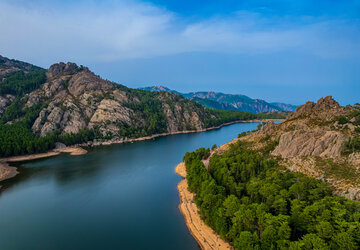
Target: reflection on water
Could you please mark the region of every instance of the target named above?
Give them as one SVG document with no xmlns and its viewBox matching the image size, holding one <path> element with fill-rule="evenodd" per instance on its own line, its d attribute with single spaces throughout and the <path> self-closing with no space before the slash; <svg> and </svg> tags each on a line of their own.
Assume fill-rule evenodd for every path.
<svg viewBox="0 0 360 250">
<path fill-rule="evenodd" d="M 18 168 L 22 173 L 15 178 L 1 183 L 3 187 L 0 197 L 0 249 L 6 249 L 162 249 L 198 249 L 196 242 L 190 234 L 177 207 L 179 202 L 176 186 L 181 178 L 174 173 L 174 168 L 187 151 L 192 151 L 201 146 L 210 147 L 214 144 L 222 144 L 236 137 L 239 132 L 255 129 L 258 123 L 239 123 L 219 129 L 202 133 L 177 135 L 158 138 L 153 140 L 93 148 L 87 155 L 76 156 L 62 155 L 51 158 L 24 163 Z"/>
</svg>

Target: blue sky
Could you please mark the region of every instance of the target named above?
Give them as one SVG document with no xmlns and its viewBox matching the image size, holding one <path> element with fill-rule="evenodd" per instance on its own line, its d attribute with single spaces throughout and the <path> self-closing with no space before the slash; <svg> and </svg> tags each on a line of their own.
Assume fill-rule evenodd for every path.
<svg viewBox="0 0 360 250">
<path fill-rule="evenodd" d="M 327 0 L 308 1 L 270 0 L 221 0 L 195 1 L 155 0 L 151 1 L 127 0 L 120 1 L 108 0 L 99 1 L 41 0 L 0 0 L 0 54 L 9 57 L 30 62 L 47 68 L 53 63 L 61 61 L 71 61 L 88 66 L 91 70 L 105 78 L 121 83 L 130 87 L 138 87 L 159 84 L 184 92 L 190 91 L 207 90 L 244 94 L 254 98 L 297 104 L 301 104 L 309 100 L 315 101 L 322 96 L 332 95 L 343 105 L 360 102 L 360 0 L 349 1 Z"/>
</svg>

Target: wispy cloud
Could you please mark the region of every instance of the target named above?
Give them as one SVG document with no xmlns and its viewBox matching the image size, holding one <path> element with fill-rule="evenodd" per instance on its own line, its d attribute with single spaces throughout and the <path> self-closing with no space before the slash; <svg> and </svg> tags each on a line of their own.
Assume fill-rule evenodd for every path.
<svg viewBox="0 0 360 250">
<path fill-rule="evenodd" d="M 200 20 L 193 21 L 163 8 L 146 3 L 129 1 L 118 4 L 113 2 L 109 5 L 83 3 L 75 4 L 67 3 L 62 5 L 56 4 L 36 5 L 16 3 L 9 1 L 1 1 L 0 6 L 0 54 L 26 59 L 43 64 L 47 64 L 61 60 L 74 60 L 82 62 L 111 61 L 133 58 L 145 58 L 189 52 L 215 52 L 249 54 L 263 54 L 289 50 L 307 53 L 322 57 L 358 57 L 360 53 L 360 25 L 356 22 L 347 23 L 346 20 L 331 20 L 324 18 L 299 17 L 290 19 L 286 17 L 279 17 L 274 21 L 254 12 L 239 11 L 229 17 L 210 17 Z"/>
</svg>

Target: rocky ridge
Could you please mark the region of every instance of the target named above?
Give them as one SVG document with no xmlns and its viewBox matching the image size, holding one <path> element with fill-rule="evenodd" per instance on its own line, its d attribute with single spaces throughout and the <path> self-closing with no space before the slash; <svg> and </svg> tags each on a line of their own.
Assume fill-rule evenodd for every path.
<svg viewBox="0 0 360 250">
<path fill-rule="evenodd" d="M 7 75 L 14 72 L 21 70 L 23 70 L 26 72 L 28 72 L 31 68 L 36 67 L 28 63 L 22 62 L 17 60 L 9 59 L 0 55 L 0 81 Z"/>
<path fill-rule="evenodd" d="M 356 151 L 344 153 L 344 146 L 349 140 L 359 137 L 359 121 L 360 107 L 356 106 L 342 107 L 330 96 L 319 99 L 316 103 L 310 102 L 298 107 L 294 113 L 289 116 L 286 121 L 280 124 L 275 124 L 269 121 L 257 131 L 239 139 L 246 141 L 251 142 L 252 148 L 260 151 L 265 148 L 271 148 L 270 154 L 280 160 L 282 164 L 292 171 L 298 171 L 308 175 L 328 182 L 335 192 L 350 199 L 360 200 L 360 152 Z M 339 122 L 341 117 L 345 117 L 349 118 L 347 123 Z"/>
<path fill-rule="evenodd" d="M 211 118 L 203 107 L 174 93 L 162 92 L 155 93 L 139 90 L 134 90 L 118 84 L 102 79 L 87 68 L 70 62 L 66 63 L 61 62 L 50 66 L 46 73 L 46 82 L 36 89 L 22 96 L 6 95 L 0 95 L 0 118 L 15 98 L 20 98 L 20 103 L 25 103 L 20 108 L 24 111 L 30 108 L 42 107 L 30 128 L 34 134 L 43 137 L 59 130 L 63 134 L 75 134 L 84 129 L 96 129 L 102 135 L 116 140 L 127 139 L 124 130 L 139 131 L 137 137 L 155 134 L 148 128 L 155 125 L 162 128 L 155 133 L 171 133 L 186 130 L 200 130 L 205 128 L 205 119 Z M 0 74 L 7 75 L 9 71 L 21 70 L 25 71 L 35 66 L 1 57 Z M 150 123 L 148 117 L 152 115 L 156 118 Z M 7 121 L 10 124 L 20 119 Z M 154 106 L 158 109 L 150 111 Z M 161 112 L 154 115 L 155 110 Z"/>
<path fill-rule="evenodd" d="M 239 94 L 226 94 L 217 92 L 209 91 L 199 92 L 181 93 L 163 86 L 157 85 L 158 86 L 145 87 L 141 89 L 152 91 L 163 91 L 175 93 L 179 94 L 189 99 L 193 100 L 206 107 L 210 108 L 226 110 L 235 110 L 255 113 L 264 112 L 289 111 L 295 111 L 296 106 L 288 104 L 280 103 L 269 103 L 263 100 L 259 99 L 253 99 L 247 96 Z"/>
</svg>

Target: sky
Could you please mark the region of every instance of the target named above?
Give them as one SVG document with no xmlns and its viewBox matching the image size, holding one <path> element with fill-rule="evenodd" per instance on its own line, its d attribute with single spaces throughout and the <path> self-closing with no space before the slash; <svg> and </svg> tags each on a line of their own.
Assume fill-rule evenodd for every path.
<svg viewBox="0 0 360 250">
<path fill-rule="evenodd" d="M 104 78 L 134 88 L 153 85 L 163 85 L 180 92 L 201 91 L 215 91 L 236 94 L 243 94 L 253 98 L 258 98 L 273 102 L 283 102 L 299 105 L 309 101 L 315 101 L 323 96 L 331 95 L 343 105 L 360 102 L 360 0 L 290 0 L 210 0 L 204 1 L 176 0 L 89 0 L 0 0 L 0 54 L 7 57 L 25 61 L 47 68 L 53 63 L 70 61 L 87 66 L 94 72 Z"/>
</svg>

